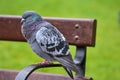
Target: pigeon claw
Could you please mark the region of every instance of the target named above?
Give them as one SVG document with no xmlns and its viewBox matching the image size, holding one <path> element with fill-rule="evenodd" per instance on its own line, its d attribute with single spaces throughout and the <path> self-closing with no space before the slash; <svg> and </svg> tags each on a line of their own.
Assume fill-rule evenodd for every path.
<svg viewBox="0 0 120 80">
<path fill-rule="evenodd" d="M 54 64 L 51 62 L 46 60 L 42 62 L 38 62 L 37 64 L 41 65 L 45 65 Z"/>
</svg>

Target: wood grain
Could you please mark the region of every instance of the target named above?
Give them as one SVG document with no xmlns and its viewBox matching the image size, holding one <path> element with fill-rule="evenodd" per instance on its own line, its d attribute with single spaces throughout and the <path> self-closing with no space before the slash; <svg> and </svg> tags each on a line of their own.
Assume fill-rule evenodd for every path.
<svg viewBox="0 0 120 80">
<path fill-rule="evenodd" d="M 30 77 L 26 80 L 71 80 L 70 77 L 63 75 L 55 74 L 41 73 L 34 72 L 34 73 L 30 75 Z M 20 72 L 19 71 L 13 70 L 0 70 L 0 80 L 15 80 L 16 75 Z M 92 78 L 78 78 L 80 79 L 76 79 L 79 80 L 92 80 Z"/>
<path fill-rule="evenodd" d="M 96 20 L 94 19 L 86 19 L 70 18 L 55 18 L 47 17 L 43 17 L 43 19 L 49 22 L 55 26 L 63 33 L 67 40 L 71 45 L 84 46 L 95 46 L 95 42 L 96 30 Z M 21 23 L 20 25 L 21 17 L 19 16 L 13 16 L 5 15 L 1 15 L 0 18 L 0 40 L 18 41 L 26 41 L 22 35 L 21 32 Z"/>
</svg>

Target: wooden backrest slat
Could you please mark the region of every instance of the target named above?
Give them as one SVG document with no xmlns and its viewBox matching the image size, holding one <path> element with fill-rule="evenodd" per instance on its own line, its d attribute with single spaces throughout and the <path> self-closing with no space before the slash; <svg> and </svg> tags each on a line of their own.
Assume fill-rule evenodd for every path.
<svg viewBox="0 0 120 80">
<path fill-rule="evenodd" d="M 95 45 L 95 41 L 96 27 L 96 20 L 94 19 L 84 19 L 68 18 L 56 18 L 44 17 L 42 18 L 56 26 L 64 35 L 69 43 L 73 45 L 82 46 L 93 46 Z M 21 32 L 21 26 L 20 22 L 21 18 L 20 16 L 15 16 L 1 15 L 0 18 L 0 40 L 4 40 L 17 41 L 26 41 L 22 35 Z"/>
</svg>

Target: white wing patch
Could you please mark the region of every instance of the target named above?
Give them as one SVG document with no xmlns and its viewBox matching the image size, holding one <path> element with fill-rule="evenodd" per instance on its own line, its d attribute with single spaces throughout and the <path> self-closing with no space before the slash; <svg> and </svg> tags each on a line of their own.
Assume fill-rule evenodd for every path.
<svg viewBox="0 0 120 80">
<path fill-rule="evenodd" d="M 37 33 L 36 34 L 36 39 L 43 51 L 50 54 L 55 55 L 68 55 L 69 53 L 69 49 L 68 44 L 65 39 L 63 35 L 55 28 L 53 27 L 50 29 L 49 29 L 45 27 L 41 27 Z"/>
</svg>

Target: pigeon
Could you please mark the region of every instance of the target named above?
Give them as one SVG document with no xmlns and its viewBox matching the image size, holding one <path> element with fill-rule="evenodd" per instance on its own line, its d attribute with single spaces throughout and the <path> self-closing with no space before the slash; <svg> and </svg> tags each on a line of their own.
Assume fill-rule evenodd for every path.
<svg viewBox="0 0 120 80">
<path fill-rule="evenodd" d="M 69 45 L 66 39 L 60 31 L 54 26 L 50 23 L 42 19 L 42 18 L 39 14 L 34 11 L 25 11 L 22 15 L 21 23 L 22 27 L 21 26 L 21 31 L 24 37 L 27 41 L 32 49 L 36 54 L 44 59 L 49 62 L 53 62 L 56 61 L 60 63 L 64 68 L 72 79 L 74 79 L 73 76 L 72 71 L 76 72 L 76 74 L 79 74 L 80 73 L 79 69 L 73 61 L 71 54 L 70 55 Z"/>
</svg>

